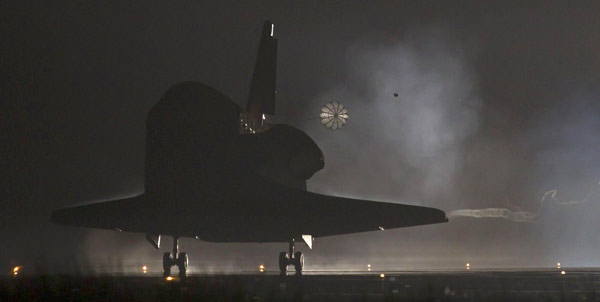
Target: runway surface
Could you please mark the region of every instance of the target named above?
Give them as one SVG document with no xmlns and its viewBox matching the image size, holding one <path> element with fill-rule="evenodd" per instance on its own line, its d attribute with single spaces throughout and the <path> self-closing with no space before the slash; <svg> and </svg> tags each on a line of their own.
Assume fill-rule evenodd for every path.
<svg viewBox="0 0 600 302">
<path fill-rule="evenodd" d="M 328 273 L 311 272 L 301 276 L 292 274 L 285 276 L 273 273 L 252 273 L 217 275 L 191 275 L 184 280 L 176 279 L 168 281 L 160 275 L 144 274 L 133 276 L 31 276 L 3 277 L 0 281 L 0 301 L 600 301 L 600 269 L 565 269 L 564 275 L 558 269 L 537 270 L 481 271 L 391 272 L 349 273 L 340 272 Z"/>
</svg>

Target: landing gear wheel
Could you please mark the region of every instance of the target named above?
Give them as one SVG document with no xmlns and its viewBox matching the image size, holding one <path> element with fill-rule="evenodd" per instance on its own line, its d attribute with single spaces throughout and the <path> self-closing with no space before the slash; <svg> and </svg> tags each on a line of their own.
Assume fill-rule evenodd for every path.
<svg viewBox="0 0 600 302">
<path fill-rule="evenodd" d="M 163 255 L 163 264 L 164 276 L 166 277 L 170 276 L 171 272 L 171 268 L 173 261 L 173 260 L 170 253 L 169 252 L 165 252 Z"/>
<path fill-rule="evenodd" d="M 304 265 L 304 254 L 303 256 L 302 252 L 296 252 L 294 255 L 293 261 L 292 261 L 295 268 L 296 272 L 301 273 Z"/>
<path fill-rule="evenodd" d="M 186 253 L 184 252 L 179 253 L 179 254 L 176 262 L 179 269 L 179 276 L 182 278 L 186 277 L 187 270 L 188 266 L 188 257 Z"/>
<path fill-rule="evenodd" d="M 288 264 L 289 264 L 289 258 L 286 252 L 280 252 L 279 255 L 279 267 L 280 271 L 282 274 L 286 273 Z"/>
</svg>

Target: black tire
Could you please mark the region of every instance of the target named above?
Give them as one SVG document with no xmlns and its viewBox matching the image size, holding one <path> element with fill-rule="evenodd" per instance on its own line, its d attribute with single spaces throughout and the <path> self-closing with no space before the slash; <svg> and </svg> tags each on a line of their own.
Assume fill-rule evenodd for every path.
<svg viewBox="0 0 600 302">
<path fill-rule="evenodd" d="M 183 252 L 180 252 L 178 256 L 177 263 L 179 270 L 179 276 L 181 277 L 185 277 L 187 272 L 188 264 L 188 258 L 187 253 Z"/>
<path fill-rule="evenodd" d="M 279 268 L 281 273 L 285 273 L 287 271 L 287 267 L 289 263 L 289 259 L 287 253 L 283 252 L 280 252 L 279 255 Z"/>
<path fill-rule="evenodd" d="M 173 261 L 173 260 L 170 253 L 169 252 L 165 252 L 163 255 L 163 264 L 164 276 L 170 276 L 171 272 L 171 268 Z"/>
<path fill-rule="evenodd" d="M 300 252 L 296 252 L 294 255 L 293 262 L 296 272 L 302 272 L 304 264 L 304 255 Z"/>
</svg>

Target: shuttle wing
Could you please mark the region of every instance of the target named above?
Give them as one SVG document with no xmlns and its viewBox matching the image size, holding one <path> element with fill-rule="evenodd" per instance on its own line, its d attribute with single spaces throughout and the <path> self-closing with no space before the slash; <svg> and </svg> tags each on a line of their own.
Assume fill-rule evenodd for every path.
<svg viewBox="0 0 600 302">
<path fill-rule="evenodd" d="M 291 239 L 301 240 L 303 234 L 318 237 L 374 231 L 447 222 L 446 214 L 440 210 L 427 207 L 356 199 L 323 195 L 285 186 L 269 179 L 257 177 L 236 185 L 236 196 L 229 195 L 222 205 L 212 209 L 205 228 L 199 236 L 203 240 L 215 242 L 287 242 Z M 231 198 L 235 198 L 237 202 L 232 202 Z"/>
<path fill-rule="evenodd" d="M 447 222 L 448 220 L 444 212 L 433 208 L 411 205 L 354 199 L 321 195 L 308 192 L 298 192 L 298 201 L 304 209 L 300 212 L 304 220 L 311 222 L 305 226 L 306 230 L 304 233 L 319 237 L 352 233 L 390 229 Z"/>
<path fill-rule="evenodd" d="M 146 201 L 143 194 L 129 198 L 89 204 L 61 209 L 53 212 L 51 218 L 53 222 L 60 224 L 72 226 L 88 227 L 111 230 L 150 233 L 156 228 L 156 221 L 159 211 L 153 203 Z"/>
<path fill-rule="evenodd" d="M 293 238 L 300 240 L 304 234 L 319 237 L 389 229 L 448 222 L 445 213 L 440 210 L 427 207 L 356 199 L 323 195 L 289 187 L 261 177 L 243 183 L 237 183 L 235 192 L 224 185 L 222 196 L 211 204 L 199 207 L 181 200 L 173 200 L 172 208 L 166 208 L 143 195 L 122 199 L 68 208 L 55 211 L 52 215 L 52 220 L 58 224 L 151 234 L 176 235 L 184 237 L 198 237 L 204 240 L 214 242 L 287 242 Z M 182 209 L 173 214 L 173 208 Z"/>
<path fill-rule="evenodd" d="M 382 230 L 447 222 L 448 220 L 444 212 L 438 209 L 420 206 L 364 200 L 324 195 L 288 187 L 271 182 L 267 180 L 263 180 L 261 185 L 249 189 L 246 196 L 255 196 L 252 201 L 247 204 L 251 206 L 244 212 L 253 214 L 267 222 L 263 225 L 267 228 L 270 223 L 273 232 L 284 231 L 298 239 L 302 234 L 307 234 L 317 237 Z M 263 224 L 256 221 L 256 225 Z"/>
</svg>

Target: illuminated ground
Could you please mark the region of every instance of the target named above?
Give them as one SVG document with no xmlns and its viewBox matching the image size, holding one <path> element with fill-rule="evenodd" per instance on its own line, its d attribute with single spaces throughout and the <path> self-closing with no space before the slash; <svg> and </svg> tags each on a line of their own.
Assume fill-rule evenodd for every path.
<svg viewBox="0 0 600 302">
<path fill-rule="evenodd" d="M 0 279 L 0 301 L 600 301 L 600 269 L 565 269 L 564 275 L 558 270 L 514 271 L 409 272 L 386 272 L 383 278 L 378 271 L 371 274 L 324 274 L 313 273 L 300 276 L 291 275 L 284 277 L 273 274 L 196 275 L 181 280 L 167 281 L 159 275 L 76 277 L 60 276 L 32 277 L 21 276 Z"/>
</svg>

